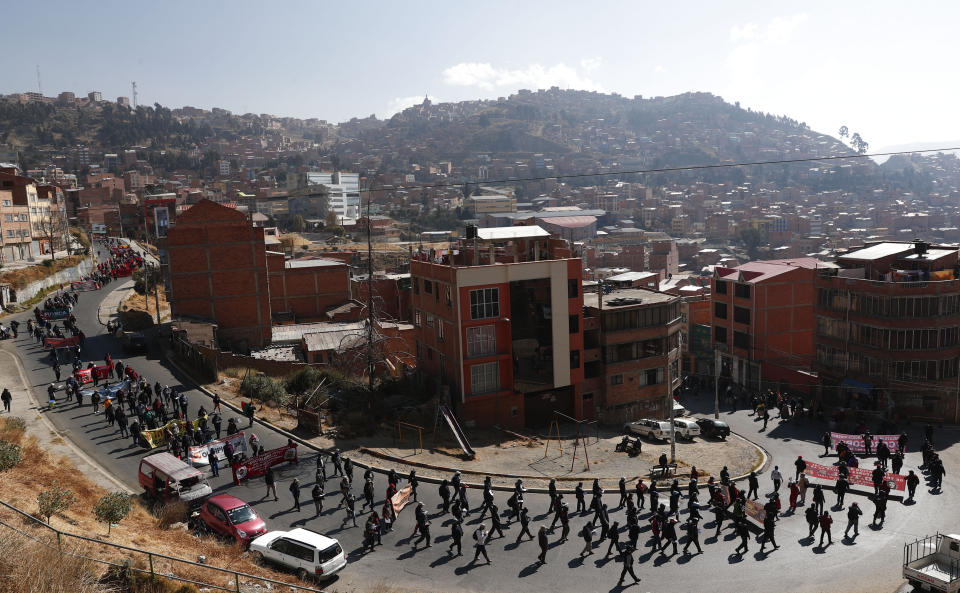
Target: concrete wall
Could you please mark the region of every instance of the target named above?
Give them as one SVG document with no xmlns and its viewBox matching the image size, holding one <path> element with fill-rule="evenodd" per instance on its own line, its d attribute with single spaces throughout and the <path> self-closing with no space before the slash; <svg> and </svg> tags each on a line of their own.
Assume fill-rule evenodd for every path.
<svg viewBox="0 0 960 593">
<path fill-rule="evenodd" d="M 91 273 L 94 267 L 92 258 L 85 258 L 81 263 L 76 266 L 62 270 L 47 278 L 29 284 L 22 289 L 16 291 L 15 299 L 11 301 L 20 303 L 29 300 L 46 288 L 63 283 L 66 285 L 73 281 L 79 281 L 81 276 L 87 275 Z"/>
</svg>

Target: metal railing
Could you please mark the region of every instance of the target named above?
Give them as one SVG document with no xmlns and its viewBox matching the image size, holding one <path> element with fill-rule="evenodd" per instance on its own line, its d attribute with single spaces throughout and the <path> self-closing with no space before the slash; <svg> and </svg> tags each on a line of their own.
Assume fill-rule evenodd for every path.
<svg viewBox="0 0 960 593">
<path fill-rule="evenodd" d="M 943 535 L 938 533 L 904 544 L 904 566 L 925 557 L 935 555 L 939 550 Z M 950 583 L 960 578 L 960 559 L 954 558 L 950 558 L 949 566 L 939 565 L 938 568 L 943 571 L 948 573 Z"/>
<path fill-rule="evenodd" d="M 293 584 L 166 555 L 137 548 L 104 541 L 60 530 L 1 500 L 0 507 L 11 510 L 22 517 L 32 525 L 44 528 L 45 532 L 55 536 L 56 542 L 26 532 L 0 518 L 0 526 L 11 530 L 22 536 L 49 548 L 56 548 L 59 553 L 126 570 L 209 588 L 236 593 L 244 593 L 244 588 L 261 590 L 261 585 L 265 583 L 277 588 L 288 587 L 290 591 L 307 591 L 317 593 L 324 593 L 320 590 L 312 587 Z M 183 575 L 177 575 L 173 570 L 178 564 L 193 567 L 195 571 L 214 573 L 226 577 L 218 583 L 196 580 Z M 121 561 L 107 560 L 88 550 L 95 545 L 123 552 Z M 145 557 L 147 569 L 134 565 L 133 559 Z M 69 545 L 70 540 L 77 540 L 74 546 Z"/>
</svg>

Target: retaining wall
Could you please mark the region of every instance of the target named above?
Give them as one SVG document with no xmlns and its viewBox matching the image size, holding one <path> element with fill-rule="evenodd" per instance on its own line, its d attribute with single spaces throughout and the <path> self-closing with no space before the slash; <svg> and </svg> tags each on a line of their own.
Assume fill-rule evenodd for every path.
<svg viewBox="0 0 960 593">
<path fill-rule="evenodd" d="M 94 269 L 93 259 L 88 257 L 80 262 L 77 266 L 64 269 L 48 277 L 29 284 L 23 288 L 15 291 L 15 298 L 10 301 L 14 303 L 21 303 L 29 300 L 45 289 L 52 286 L 62 284 L 68 285 L 70 282 L 79 281 L 81 276 L 89 275 Z"/>
</svg>

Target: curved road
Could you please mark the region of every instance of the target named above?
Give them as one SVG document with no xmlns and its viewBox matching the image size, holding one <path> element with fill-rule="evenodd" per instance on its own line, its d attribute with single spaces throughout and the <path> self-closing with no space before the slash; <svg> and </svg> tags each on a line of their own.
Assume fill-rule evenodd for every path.
<svg viewBox="0 0 960 593">
<path fill-rule="evenodd" d="M 463 558 L 448 556 L 448 517 L 437 517 L 439 501 L 436 485 L 421 483 L 420 494 L 432 517 L 433 548 L 412 549 L 413 511 L 403 511 L 394 530 L 383 538 L 384 545 L 366 556 L 361 553 L 361 528 L 343 527 L 344 511 L 337 508 L 337 483 L 329 479 L 324 514 L 315 518 L 310 493 L 314 480 L 314 453 L 302 450 L 300 466 L 277 466 L 279 503 L 265 498 L 262 477 L 234 487 L 227 470 L 209 481 L 216 492 L 229 492 L 252 504 L 273 530 L 304 526 L 339 538 L 351 562 L 330 587 L 337 590 L 367 590 L 382 581 L 400 591 L 513 591 L 540 592 L 569 591 L 753 591 L 894 591 L 899 585 L 903 542 L 929 533 L 958 531 L 956 497 L 957 446 L 950 449 L 960 432 L 945 428 L 936 435 L 948 472 L 943 494 L 932 495 L 921 485 L 917 504 L 910 506 L 891 501 L 883 529 L 870 529 L 873 504 L 863 496 L 847 495 L 847 502 L 858 500 L 864 512 L 857 542 L 843 541 L 845 511 L 834 511 L 834 544 L 823 550 L 808 541 L 802 512 L 781 519 L 776 533 L 781 549 L 761 556 L 755 537 L 743 559 L 732 554 L 738 542 L 726 527 L 718 542 L 713 537 L 711 513 L 703 511 L 702 555 L 670 557 L 651 552 L 648 526 L 641 535 L 635 570 L 642 579 L 639 585 L 616 587 L 622 565 L 613 556 L 605 559 L 606 542 L 596 547 L 594 555 L 580 560 L 583 541 L 575 536 L 588 517 L 572 517 L 570 541 L 558 546 L 559 529 L 552 534 L 546 566 L 537 566 L 537 542 L 514 543 L 519 526 L 510 526 L 504 538 L 492 540 L 488 548 L 493 565 L 472 564 L 471 534 L 476 525 L 476 511 L 466 520 Z M 138 490 L 136 475 L 139 459 L 146 454 L 92 413 L 90 407 L 78 408 L 72 402 L 48 413 L 51 420 L 75 444 L 132 489 Z M 212 410 L 211 400 L 164 364 L 155 345 L 146 356 L 125 357 L 117 340 L 107 334 L 97 318 L 98 305 L 120 283 L 112 283 L 102 291 L 82 293 L 75 315 L 87 338 L 82 358 L 101 362 L 108 351 L 143 374 L 151 385 L 157 380 L 187 394 L 192 418 L 200 405 Z M 770 432 L 764 434 L 745 412 L 722 414 L 734 430 L 763 445 L 786 476 L 793 476 L 793 461 L 798 454 L 816 461 L 823 448 L 813 442 L 823 429 L 813 424 L 770 424 Z M 4 341 L 0 347 L 15 352 L 23 363 L 36 400 L 46 399 L 45 386 L 54 379 L 49 359 L 34 340 L 22 333 L 18 339 Z M 546 521 L 547 496 L 527 493 L 527 506 L 531 510 L 533 534 Z M 284 444 L 287 439 L 258 423 L 253 429 L 267 449 Z M 919 466 L 919 429 L 911 429 L 911 450 L 903 470 Z M 300 478 L 302 511 L 294 513 L 287 487 L 295 476 Z M 688 408 L 705 412 L 712 406 L 712 398 L 703 396 L 683 402 Z M 376 475 L 377 509 L 381 507 L 386 486 L 383 474 Z M 761 476 L 761 492 L 772 489 L 768 475 Z M 612 510 L 618 500 L 616 492 L 604 497 Z M 626 524 L 622 510 L 614 510 L 610 518 Z M 507 494 L 497 493 L 497 504 L 505 511 Z M 480 491 L 471 491 L 471 505 L 479 505 Z M 826 492 L 828 507 L 834 502 L 833 492 Z M 29 315 L 16 315 L 24 325 Z"/>
</svg>

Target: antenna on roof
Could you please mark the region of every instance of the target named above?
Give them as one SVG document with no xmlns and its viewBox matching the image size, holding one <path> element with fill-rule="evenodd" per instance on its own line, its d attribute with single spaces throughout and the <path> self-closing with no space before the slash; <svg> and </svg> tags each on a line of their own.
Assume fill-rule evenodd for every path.
<svg viewBox="0 0 960 593">
<path fill-rule="evenodd" d="M 131 84 L 132 88 L 132 101 L 133 109 L 136 110 L 137 106 L 137 85 L 135 81 L 134 80 Z"/>
<path fill-rule="evenodd" d="M 37 64 L 36 67 L 36 74 L 37 78 L 38 92 L 41 96 L 41 98 L 43 94 L 42 92 L 41 77 L 39 64 Z"/>
</svg>

